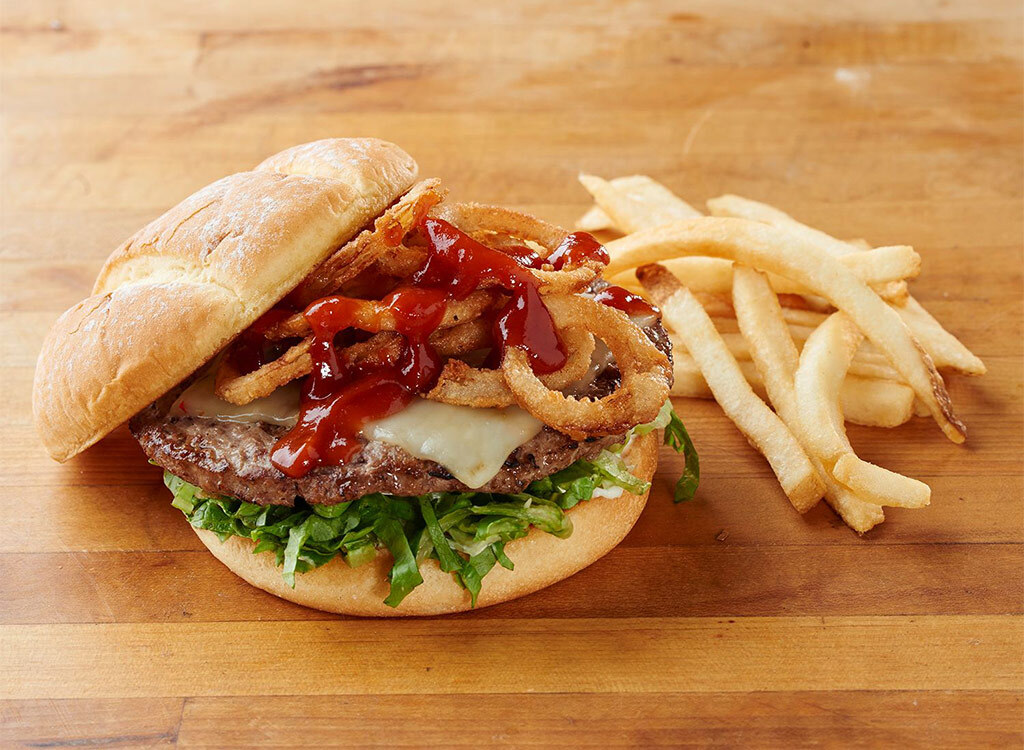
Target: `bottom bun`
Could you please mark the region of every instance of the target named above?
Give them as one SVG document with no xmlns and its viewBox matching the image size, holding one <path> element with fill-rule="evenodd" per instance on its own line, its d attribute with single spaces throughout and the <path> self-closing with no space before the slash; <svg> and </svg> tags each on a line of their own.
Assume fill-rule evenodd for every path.
<svg viewBox="0 0 1024 750">
<path fill-rule="evenodd" d="M 273 553 L 253 554 L 254 542 L 235 536 L 222 543 L 214 532 L 196 529 L 197 535 L 216 558 L 249 583 L 279 597 L 316 609 L 342 614 L 369 616 L 398 616 L 437 615 L 471 609 L 470 594 L 457 583 L 452 574 L 441 571 L 433 558 L 419 565 L 424 582 L 411 592 L 396 609 L 382 603 L 389 591 L 387 576 L 393 558 L 384 550 L 373 560 L 354 569 L 339 557 L 318 568 L 296 575 L 294 589 L 284 581 Z M 598 497 L 580 504 L 568 512 L 573 523 L 573 534 L 565 540 L 532 527 L 527 536 L 507 543 L 505 551 L 516 567 L 511 571 L 496 565 L 484 578 L 476 605 L 477 609 L 526 595 L 567 578 L 605 555 L 627 535 L 645 506 L 648 494 L 638 495 L 625 492 L 617 498 Z M 659 442 L 656 431 L 635 439 L 626 459 L 636 477 L 649 482 L 656 467 Z"/>
</svg>

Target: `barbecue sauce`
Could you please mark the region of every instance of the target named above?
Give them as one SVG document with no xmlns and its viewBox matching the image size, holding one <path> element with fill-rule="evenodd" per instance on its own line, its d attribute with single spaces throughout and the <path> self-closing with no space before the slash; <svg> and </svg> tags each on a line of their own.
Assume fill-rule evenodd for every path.
<svg viewBox="0 0 1024 750">
<path fill-rule="evenodd" d="M 392 364 L 379 364 L 368 359 L 358 363 L 343 362 L 337 355 L 335 337 L 352 327 L 372 333 L 380 331 L 382 314 L 357 326 L 355 317 L 365 301 L 338 296 L 327 297 L 310 305 L 304 313 L 311 326 L 313 336 L 310 352 L 313 362 L 312 372 L 305 384 L 297 425 L 275 445 L 271 458 L 273 464 L 288 476 L 301 477 L 320 464 L 347 463 L 360 448 L 359 432 L 366 423 L 389 416 L 405 408 L 419 392 L 432 385 L 440 373 L 441 360 L 429 343 L 429 337 L 440 323 L 445 311 L 445 294 L 439 290 L 408 288 L 396 290 L 382 300 L 387 311 L 394 316 L 396 330 L 405 337 L 405 344 L 397 361 Z"/>
<path fill-rule="evenodd" d="M 555 270 L 562 270 L 566 265 L 573 266 L 578 266 L 587 261 L 596 261 L 606 266 L 610 260 L 607 250 L 590 234 L 583 232 L 575 232 L 566 236 L 555 250 L 547 257 L 547 262 L 551 263 Z"/>
<path fill-rule="evenodd" d="M 444 220 L 426 216 L 419 226 L 428 243 L 427 261 L 413 277 L 413 285 L 394 290 L 381 301 L 405 340 L 399 358 L 393 363 L 372 362 L 369 358 L 358 364 L 343 362 L 337 352 L 337 337 L 349 336 L 353 327 L 371 333 L 381 330 L 381 316 L 366 320 L 365 301 L 335 295 L 312 303 L 304 312 L 313 332 L 310 352 L 314 365 L 305 383 L 298 423 L 274 447 L 271 462 L 286 475 L 300 478 L 320 464 L 341 464 L 351 459 L 361 447 L 359 433 L 366 424 L 403 410 L 418 394 L 431 390 L 444 364 L 428 340 L 443 319 L 448 301 L 464 299 L 480 287 L 497 286 L 510 294 L 507 303 L 495 314 L 492 326 L 492 362 L 499 363 L 509 345 L 524 350 L 535 373 L 551 373 L 565 366 L 567 354 L 529 268 L 540 268 L 547 261 L 557 268 L 576 265 L 590 259 L 607 262 L 607 252 L 592 238 L 580 232 L 569 236 L 546 261 L 527 247 L 497 251 L 483 245 Z"/>
<path fill-rule="evenodd" d="M 632 317 L 642 317 L 651 316 L 660 317 L 660 311 L 643 298 L 619 286 L 609 285 L 595 294 L 592 299 L 606 305 L 617 309 Z"/>
<path fill-rule="evenodd" d="M 507 246 L 502 248 L 502 253 L 511 257 L 520 265 L 526 267 L 534 269 L 541 269 L 547 261 L 533 250 L 525 246 Z"/>
</svg>

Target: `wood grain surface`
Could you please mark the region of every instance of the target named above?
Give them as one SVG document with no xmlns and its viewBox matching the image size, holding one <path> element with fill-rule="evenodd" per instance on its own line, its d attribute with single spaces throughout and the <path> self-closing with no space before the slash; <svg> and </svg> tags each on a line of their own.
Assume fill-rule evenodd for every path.
<svg viewBox="0 0 1024 750">
<path fill-rule="evenodd" d="M 1018 746 L 1022 743 L 1024 636 L 1024 316 L 1022 312 L 1022 16 L 1018 0 L 936 0 L 659 2 L 365 3 L 348 0 L 116 3 L 105 0 L 4 0 L 2 4 L 2 204 L 0 208 L 0 657 L 0 745 L 12 747 L 549 745 Z M 86 295 L 103 258 L 129 233 L 202 185 L 296 142 L 341 135 L 375 135 L 399 142 L 460 198 L 506 204 L 569 224 L 589 203 L 575 175 L 649 173 L 695 204 L 726 191 L 770 202 L 836 235 L 915 246 L 925 263 L 913 294 L 987 362 L 984 379 L 951 378 L 950 391 L 970 431 L 966 448 L 953 445 L 926 419 L 890 431 L 850 428 L 859 455 L 932 484 L 931 508 L 888 511 L 886 523 L 859 539 L 822 504 L 802 518 L 792 511 L 766 465 L 712 403 L 677 401 L 702 456 L 703 481 L 697 500 L 674 507 L 668 493 L 681 461 L 666 452 L 643 519 L 620 547 L 578 576 L 514 603 L 449 618 L 391 622 L 339 618 L 285 603 L 245 585 L 205 552 L 124 429 L 63 467 L 48 460 L 33 433 L 29 401 L 32 370 L 42 335 L 61 311 Z"/>
</svg>

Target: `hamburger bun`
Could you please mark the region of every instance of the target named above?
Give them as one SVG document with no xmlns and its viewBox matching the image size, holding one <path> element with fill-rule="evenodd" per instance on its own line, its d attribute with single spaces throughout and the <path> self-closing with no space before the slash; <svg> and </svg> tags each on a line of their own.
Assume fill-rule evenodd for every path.
<svg viewBox="0 0 1024 750">
<path fill-rule="evenodd" d="M 54 325 L 43 344 L 34 379 L 33 408 L 37 429 L 49 454 L 60 462 L 70 458 L 180 386 L 304 280 L 333 253 L 371 223 L 415 183 L 418 165 L 396 145 L 374 139 L 333 139 L 297 146 L 270 157 L 251 171 L 230 175 L 202 189 L 136 233 L 113 253 L 100 271 L 91 296 L 65 313 Z M 253 554 L 254 542 L 236 535 L 222 542 L 214 532 L 196 529 L 201 540 L 222 563 L 249 583 L 287 600 L 331 612 L 368 616 L 433 615 L 467 610 L 472 606 L 470 594 L 431 559 L 420 565 L 424 581 L 394 609 L 384 604 L 389 588 L 390 553 L 381 550 L 369 563 L 352 569 L 340 557 L 296 577 L 294 589 L 286 583 L 272 553 Z M 572 575 L 610 551 L 629 532 L 646 503 L 646 496 L 624 493 L 616 498 L 600 497 L 581 503 L 568 512 L 575 530 L 566 540 L 534 528 L 504 548 L 515 564 L 514 572 L 497 566 L 488 573 L 476 606 L 487 606 L 528 594 Z M 649 481 L 657 463 L 658 440 L 654 433 L 636 439 L 625 458 L 635 476 Z"/>
<path fill-rule="evenodd" d="M 285 582 L 272 552 L 253 554 L 254 542 L 234 535 L 223 542 L 212 531 L 196 529 L 198 536 L 216 558 L 250 584 L 282 598 L 310 607 L 340 614 L 367 616 L 420 616 L 452 613 L 471 609 L 471 595 L 456 582 L 452 574 L 443 572 L 433 558 L 419 565 L 424 582 L 410 593 L 396 609 L 382 603 L 388 592 L 387 576 L 393 559 L 386 551 L 379 552 L 373 561 L 352 569 L 339 556 L 322 566 L 296 576 L 294 589 Z M 565 540 L 531 527 L 528 536 L 509 542 L 504 549 L 515 565 L 514 572 L 496 565 L 485 577 L 475 608 L 497 604 L 540 590 L 576 573 L 608 553 L 628 534 L 645 506 L 648 496 L 625 492 L 617 498 L 597 497 L 576 506 L 567 513 L 573 524 L 573 534 Z M 626 458 L 634 476 L 650 482 L 657 464 L 659 442 L 655 431 L 636 439 Z"/>
<path fill-rule="evenodd" d="M 198 191 L 132 236 L 110 256 L 99 275 L 91 296 L 61 315 L 43 343 L 34 378 L 33 411 L 38 432 L 50 456 L 61 462 L 85 449 L 189 376 L 284 296 L 342 244 L 350 239 L 412 185 L 418 172 L 415 160 L 394 144 L 369 138 L 324 140 L 292 148 L 270 157 L 251 171 L 230 175 Z"/>
</svg>

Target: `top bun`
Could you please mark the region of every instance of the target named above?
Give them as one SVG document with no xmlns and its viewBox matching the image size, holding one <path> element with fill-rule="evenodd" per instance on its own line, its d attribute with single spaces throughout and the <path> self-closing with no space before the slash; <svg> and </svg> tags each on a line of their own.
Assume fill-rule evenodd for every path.
<svg viewBox="0 0 1024 750">
<path fill-rule="evenodd" d="M 43 343 L 34 378 L 33 410 L 38 433 L 51 456 L 61 462 L 79 453 L 190 375 L 283 297 L 344 242 L 352 237 L 412 185 L 418 172 L 416 162 L 396 145 L 375 139 L 328 139 L 294 147 L 272 156 L 251 171 L 230 175 L 200 190 L 133 235 L 111 255 L 100 272 L 91 296 L 59 317 Z"/>
</svg>

